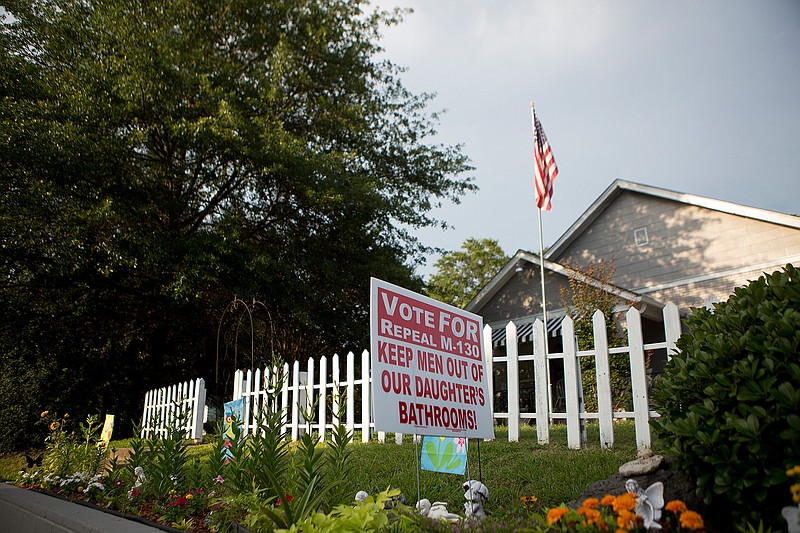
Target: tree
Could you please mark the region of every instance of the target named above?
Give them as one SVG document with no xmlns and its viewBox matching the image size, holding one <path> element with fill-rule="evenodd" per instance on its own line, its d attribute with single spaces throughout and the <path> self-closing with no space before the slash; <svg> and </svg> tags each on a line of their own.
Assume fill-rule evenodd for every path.
<svg viewBox="0 0 800 533">
<path fill-rule="evenodd" d="M 463 309 L 478 293 L 499 271 L 509 260 L 504 253 L 497 240 L 468 238 L 459 250 L 445 253 L 436 263 L 437 272 L 432 275 L 426 286 L 425 292 L 428 296 Z"/>
<path fill-rule="evenodd" d="M 588 350 L 594 347 L 593 326 L 592 317 L 597 310 L 601 311 L 605 319 L 607 341 L 610 348 L 623 346 L 625 341 L 618 330 L 613 311 L 619 301 L 619 297 L 596 285 L 587 283 L 580 278 L 587 277 L 605 284 L 612 284 L 614 272 L 614 258 L 606 262 L 590 263 L 582 269 L 568 264 L 564 265 L 581 275 L 568 278 L 569 286 L 560 290 L 560 297 L 568 315 L 574 319 L 574 331 L 578 341 L 578 350 Z M 627 354 L 609 355 L 610 379 L 613 409 L 629 410 L 632 397 L 630 386 L 630 364 Z M 597 397 L 596 368 L 593 358 L 582 357 L 580 361 L 585 406 L 588 411 L 597 411 L 598 406 Z"/>
<path fill-rule="evenodd" d="M 456 201 L 475 186 L 461 175 L 471 168 L 459 148 L 429 144 L 437 116 L 426 111 L 431 95 L 412 95 L 400 84 L 397 67 L 377 57 L 380 27 L 400 21 L 399 13 L 365 12 L 361 1 L 327 0 L 135 3 L 116 0 L 75 2 L 43 0 L 6 3 L 9 16 L 0 25 L 0 166 L 5 188 L 0 211 L 0 397 L 12 400 L 16 415 L 29 422 L 40 406 L 16 397 L 9 374 L 25 368 L 30 395 L 54 408 L 114 410 L 124 421 L 134 417 L 143 391 L 181 377 L 206 373 L 213 364 L 221 313 L 236 296 L 265 302 L 271 334 L 279 335 L 285 360 L 313 351 L 359 348 L 367 341 L 369 275 L 421 290 L 414 266 L 427 248 L 405 229 L 440 224 L 428 213 L 443 200 Z M 19 444 L 16 436 L 0 435 L 0 448 Z M 0 419 L 0 427 L 25 427 L 18 417 L 13 425 Z M 272 354 L 252 354 L 260 365 Z"/>
</svg>

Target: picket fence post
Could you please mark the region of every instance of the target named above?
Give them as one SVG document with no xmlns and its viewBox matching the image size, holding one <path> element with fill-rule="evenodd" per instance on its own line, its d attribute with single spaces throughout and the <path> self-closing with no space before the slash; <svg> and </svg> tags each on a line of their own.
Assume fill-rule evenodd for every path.
<svg viewBox="0 0 800 533">
<path fill-rule="evenodd" d="M 340 359 L 338 354 L 334 354 L 332 361 L 332 425 L 335 427 L 344 422 L 339 419 L 339 415 L 341 408 L 340 369 Z"/>
<path fill-rule="evenodd" d="M 637 446 L 639 450 L 650 448 L 649 409 L 646 386 L 645 362 L 643 344 L 643 338 L 640 314 L 638 310 L 632 307 L 626 314 L 628 329 L 628 341 L 630 361 L 635 426 Z"/>
<path fill-rule="evenodd" d="M 354 366 L 355 356 L 351 350 L 347 355 L 346 381 L 347 383 L 346 388 L 347 418 L 346 426 L 349 433 L 352 435 L 355 429 L 355 370 Z"/>
<path fill-rule="evenodd" d="M 578 366 L 574 330 L 574 321 L 567 315 L 562 322 L 562 333 L 564 376 L 564 382 L 567 422 L 567 433 L 568 449 L 580 449 L 581 445 L 580 428 L 579 397 L 578 385 L 579 381 L 578 374 Z"/>
<path fill-rule="evenodd" d="M 370 438 L 370 418 L 371 395 L 370 372 L 370 360 L 368 350 L 362 351 L 362 365 L 361 363 L 362 374 L 362 442 L 369 442 Z"/>
<path fill-rule="evenodd" d="M 318 434 L 321 442 L 325 441 L 327 415 L 327 399 L 326 395 L 327 387 L 327 359 L 324 355 L 320 357 L 319 378 L 319 395 L 316 396 L 318 404 Z"/>
<path fill-rule="evenodd" d="M 606 449 L 613 447 L 614 440 L 613 423 L 613 416 L 610 381 L 610 368 L 605 316 L 601 311 L 597 310 L 592 317 L 595 359 L 599 427 L 601 448 Z"/>
<path fill-rule="evenodd" d="M 536 406 L 536 423 L 537 437 L 539 444 L 544 445 L 549 444 L 549 406 L 548 373 L 547 369 L 548 365 L 544 323 L 538 319 L 534 323 L 533 329 L 534 341 L 534 368 L 535 384 Z"/>
<path fill-rule="evenodd" d="M 518 355 L 517 332 L 516 326 L 513 322 L 509 322 L 506 327 L 507 351 L 507 365 L 506 369 L 507 381 L 508 442 L 519 442 L 519 422 L 520 418 L 519 403 L 519 368 Z"/>
<path fill-rule="evenodd" d="M 681 334 L 681 324 L 680 315 L 677 307 L 673 302 L 668 302 L 665 306 L 662 312 L 665 328 L 665 337 L 667 345 L 667 360 L 671 359 L 672 355 L 677 352 L 676 343 Z"/>
<path fill-rule="evenodd" d="M 300 362 L 296 360 L 293 365 L 292 377 L 292 400 L 290 405 L 291 409 L 291 440 L 295 442 L 298 438 L 299 428 L 300 390 Z"/>
</svg>

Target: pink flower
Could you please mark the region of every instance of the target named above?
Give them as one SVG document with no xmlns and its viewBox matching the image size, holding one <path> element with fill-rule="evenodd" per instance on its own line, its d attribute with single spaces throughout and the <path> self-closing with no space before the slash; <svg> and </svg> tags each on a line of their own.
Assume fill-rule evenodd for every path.
<svg viewBox="0 0 800 533">
<path fill-rule="evenodd" d="M 214 482 L 220 484 L 224 483 L 224 480 L 221 475 L 218 475 L 215 479 L 214 477 Z"/>
</svg>

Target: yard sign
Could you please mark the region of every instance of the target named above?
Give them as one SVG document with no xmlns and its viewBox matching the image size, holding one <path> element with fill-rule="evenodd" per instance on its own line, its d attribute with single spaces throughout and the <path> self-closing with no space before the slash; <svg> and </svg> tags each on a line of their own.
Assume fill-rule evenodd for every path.
<svg viewBox="0 0 800 533">
<path fill-rule="evenodd" d="M 494 438 L 491 401 L 481 338 L 483 329 L 482 317 L 371 277 L 371 357 L 375 430 L 380 431 L 426 435 L 474 438 Z"/>
</svg>

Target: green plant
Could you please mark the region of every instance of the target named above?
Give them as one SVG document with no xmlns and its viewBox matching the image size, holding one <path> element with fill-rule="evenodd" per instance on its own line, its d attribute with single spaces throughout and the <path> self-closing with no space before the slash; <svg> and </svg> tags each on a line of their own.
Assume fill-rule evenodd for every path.
<svg viewBox="0 0 800 533">
<path fill-rule="evenodd" d="M 41 421 L 47 426 L 49 432 L 45 440 L 45 450 L 42 461 L 42 469 L 63 478 L 75 472 L 83 472 L 91 476 L 98 472 L 105 454 L 104 450 L 98 446 L 101 427 L 98 423 L 98 415 L 88 415 L 85 423 L 79 423 L 77 432 L 73 429 L 73 425 L 68 413 L 60 417 L 53 413 L 45 411 L 40 414 Z"/>
<path fill-rule="evenodd" d="M 689 332 L 681 336 L 677 344 L 679 351 L 667 365 L 664 374 L 656 383 L 654 399 L 661 417 L 652 422 L 661 442 L 678 460 L 679 464 L 707 503 L 718 509 L 726 508 L 734 524 L 764 519 L 766 526 L 778 526 L 782 492 L 787 468 L 800 460 L 797 444 L 800 440 L 800 272 L 789 264 L 782 271 L 763 276 L 744 287 L 737 288 L 727 301 L 715 304 L 714 311 L 695 308 L 686 322 Z"/>
<path fill-rule="evenodd" d="M 368 496 L 364 504 L 342 504 L 337 506 L 328 514 L 318 512 L 311 514 L 287 527 L 276 529 L 276 533 L 317 532 L 329 531 L 354 532 L 387 531 L 390 525 L 390 520 L 394 521 L 391 531 L 419 531 L 419 519 L 414 517 L 409 511 L 404 513 L 397 507 L 393 508 L 394 513 L 391 518 L 386 509 L 387 504 L 395 497 L 399 495 L 401 491 L 394 489 L 387 489 L 374 497 Z"/>
<path fill-rule="evenodd" d="M 595 283 L 613 284 L 614 260 L 605 262 L 589 263 L 586 267 L 580 268 L 574 265 L 566 264 L 576 275 L 568 278 L 568 287 L 561 287 L 560 294 L 562 303 L 567 312 L 574 320 L 574 331 L 578 341 L 578 350 L 588 350 L 594 348 L 594 333 L 593 316 L 597 309 L 601 311 L 605 319 L 607 346 L 611 348 L 623 346 L 625 342 L 614 319 L 614 309 L 619 301 L 619 297 L 605 290 Z M 612 397 L 612 409 L 617 410 L 632 410 L 632 396 L 629 358 L 627 354 L 614 354 L 609 356 L 610 382 Z M 581 357 L 579 361 L 582 378 L 585 410 L 596 412 L 598 407 L 595 358 L 591 357 Z"/>
<path fill-rule="evenodd" d="M 164 436 L 146 439 L 146 449 L 147 465 L 144 469 L 145 477 L 144 487 L 151 493 L 158 497 L 164 498 L 172 491 L 180 491 L 185 487 L 186 475 L 186 467 L 188 463 L 187 444 L 185 440 L 185 427 L 188 413 L 176 405 L 173 416 Z"/>
</svg>

